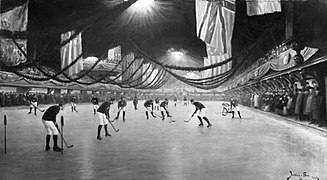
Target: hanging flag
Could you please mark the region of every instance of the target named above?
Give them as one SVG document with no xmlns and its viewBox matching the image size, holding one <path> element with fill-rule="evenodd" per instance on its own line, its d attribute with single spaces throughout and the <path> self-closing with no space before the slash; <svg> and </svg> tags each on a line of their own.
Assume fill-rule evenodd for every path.
<svg viewBox="0 0 327 180">
<path fill-rule="evenodd" d="M 248 0 L 246 1 L 247 9 L 247 15 L 250 16 L 267 14 L 277 12 L 281 12 L 281 0 Z"/>
<path fill-rule="evenodd" d="M 204 66 L 207 66 L 218 63 L 223 62 L 231 57 L 232 56 L 228 53 L 222 54 L 223 53 L 218 53 L 218 50 L 213 47 L 207 46 L 207 50 L 208 56 L 206 59 L 205 57 Z M 206 70 L 203 75 L 204 75 L 204 78 L 218 75 L 230 70 L 232 66 L 232 61 L 229 61 L 229 62 L 223 65 L 213 68 Z"/>
<path fill-rule="evenodd" d="M 1 14 L 1 19 L 0 17 L 1 23 L 0 30 L 8 30 L 14 32 L 22 32 L 27 30 L 28 12 L 28 3 L 26 3 L 21 6 L 17 7 L 9 11 L 2 13 Z"/>
<path fill-rule="evenodd" d="M 129 79 L 133 72 L 133 64 L 131 64 L 135 57 L 135 54 L 132 52 L 129 53 L 123 57 L 122 64 L 122 80 L 125 81 Z"/>
<path fill-rule="evenodd" d="M 107 58 L 108 62 L 113 63 L 119 63 L 117 62 L 121 61 L 121 46 L 116 46 L 118 47 L 115 47 L 111 49 L 108 50 L 108 56 Z"/>
<path fill-rule="evenodd" d="M 82 54 L 82 42 L 81 33 L 79 33 L 76 37 L 69 41 L 71 42 L 68 43 L 64 45 L 66 46 L 61 47 L 60 53 L 61 55 L 61 67 L 62 69 L 71 64 L 76 58 Z M 66 72 L 69 76 L 77 74 L 82 70 L 83 70 L 83 61 L 82 56 L 74 65 L 70 66 L 70 67 Z M 69 39 L 75 33 L 74 31 L 70 31 L 61 35 L 61 42 L 63 42 Z"/>
<path fill-rule="evenodd" d="M 208 45 L 217 49 L 219 53 L 225 54 L 226 53 L 231 53 L 231 42 L 234 22 L 235 14 L 235 0 L 208 1 L 202 0 L 196 0 L 196 14 L 197 32 L 197 36 L 202 40 Z"/>
<path fill-rule="evenodd" d="M 27 61 L 27 59 L 23 53 L 23 52 L 27 53 L 27 40 L 23 38 L 19 39 L 15 39 L 16 43 L 13 41 L 11 36 L 7 36 L 5 32 L 0 39 L 0 59 L 1 63 L 3 63 L 8 66 L 15 66 Z M 28 12 L 28 3 L 26 3 L 21 6 L 17 7 L 6 12 L 1 13 L 0 16 L 1 25 L 0 26 L 0 31 L 9 31 L 13 33 L 18 33 L 22 32 L 23 33 L 27 30 Z"/>
</svg>

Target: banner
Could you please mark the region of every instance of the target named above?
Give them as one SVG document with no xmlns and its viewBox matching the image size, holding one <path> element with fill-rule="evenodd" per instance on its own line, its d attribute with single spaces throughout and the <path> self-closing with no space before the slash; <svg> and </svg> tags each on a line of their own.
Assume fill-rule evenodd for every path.
<svg viewBox="0 0 327 180">
<path fill-rule="evenodd" d="M 247 10 L 247 15 L 250 16 L 267 14 L 277 12 L 281 12 L 281 0 L 246 0 Z"/>
<path fill-rule="evenodd" d="M 62 69 L 69 65 L 72 62 L 82 53 L 82 41 L 81 34 L 80 32 L 77 36 L 64 46 L 60 48 L 62 49 L 60 50 L 61 58 L 61 67 Z M 76 74 L 78 74 L 82 69 L 83 71 L 83 60 L 81 57 L 74 65 L 70 66 L 70 68 L 65 72 L 70 76 Z M 67 40 L 73 35 L 74 35 L 74 31 L 70 31 L 61 35 L 61 43 Z"/>
</svg>

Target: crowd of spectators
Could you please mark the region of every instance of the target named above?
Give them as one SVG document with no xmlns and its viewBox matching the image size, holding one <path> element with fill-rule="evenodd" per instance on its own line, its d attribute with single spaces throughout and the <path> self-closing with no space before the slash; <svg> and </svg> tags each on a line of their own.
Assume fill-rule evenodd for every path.
<svg viewBox="0 0 327 180">
<path fill-rule="evenodd" d="M 257 92 L 253 94 L 246 94 L 238 97 L 241 104 L 264 111 L 268 112 L 272 112 L 283 116 L 287 116 L 294 117 L 298 121 L 306 121 L 312 124 L 316 124 L 320 127 L 323 126 L 327 126 L 325 119 L 325 97 L 318 86 L 310 86 L 309 83 L 299 85 L 299 87 L 295 85 L 289 88 L 284 88 L 275 91 Z"/>
</svg>

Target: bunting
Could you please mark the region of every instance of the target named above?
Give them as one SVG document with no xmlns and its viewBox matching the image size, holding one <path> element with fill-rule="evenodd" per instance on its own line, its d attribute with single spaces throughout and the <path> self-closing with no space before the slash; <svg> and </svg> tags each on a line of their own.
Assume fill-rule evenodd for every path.
<svg viewBox="0 0 327 180">
<path fill-rule="evenodd" d="M 82 53 L 82 42 L 81 33 L 79 33 L 76 37 L 69 42 L 70 43 L 65 44 L 65 46 L 61 47 L 60 53 L 61 55 L 61 67 L 62 69 L 69 65 L 72 62 Z M 81 57 L 75 64 L 70 67 L 69 68 L 66 72 L 69 76 L 71 76 L 75 74 L 78 74 L 82 69 L 83 71 L 83 61 Z M 61 42 L 63 42 L 69 39 L 75 33 L 74 31 L 70 31 L 61 35 Z"/>
</svg>

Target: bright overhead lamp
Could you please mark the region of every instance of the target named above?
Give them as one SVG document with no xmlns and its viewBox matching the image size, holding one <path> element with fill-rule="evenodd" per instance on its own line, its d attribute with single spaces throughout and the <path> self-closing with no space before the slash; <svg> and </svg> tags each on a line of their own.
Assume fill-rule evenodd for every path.
<svg viewBox="0 0 327 180">
<path fill-rule="evenodd" d="M 140 0 L 136 1 L 134 4 L 133 3 L 131 7 L 136 8 L 149 8 L 153 6 L 154 2 L 154 0 Z"/>
</svg>

